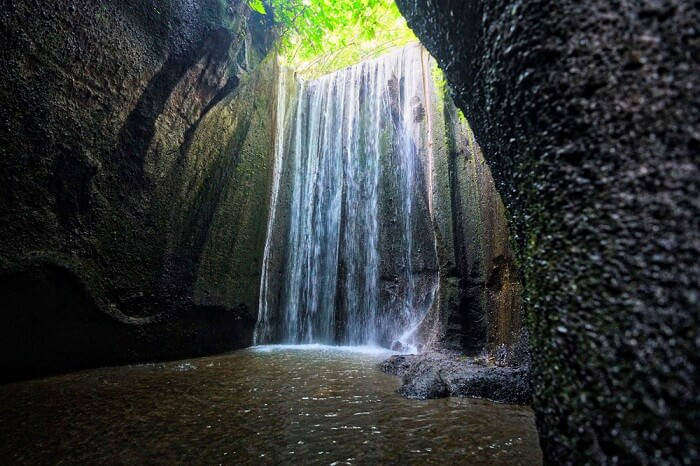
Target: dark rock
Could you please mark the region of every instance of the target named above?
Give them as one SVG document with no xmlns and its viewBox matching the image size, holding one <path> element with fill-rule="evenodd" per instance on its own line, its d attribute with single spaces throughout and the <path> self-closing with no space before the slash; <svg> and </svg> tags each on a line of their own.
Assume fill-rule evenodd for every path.
<svg viewBox="0 0 700 466">
<path fill-rule="evenodd" d="M 138 317 L 124 315 L 116 308 L 96 299 L 97 293 L 73 271 L 70 264 L 61 264 L 46 258 L 36 258 L 31 262 L 0 273 L 0 288 L 3 292 L 2 315 L 6 322 L 0 329 L 0 346 L 3 382 L 93 366 L 211 354 L 231 349 L 231 342 L 247 341 L 251 338 L 254 322 L 244 310 L 209 306 L 195 306 L 165 307 L 163 313 L 154 316 Z"/>
<path fill-rule="evenodd" d="M 440 268 L 440 286 L 438 303 L 424 321 L 420 332 L 432 347 L 453 350 L 473 355 L 481 353 L 485 348 L 492 352 L 501 346 L 512 355 L 517 351 L 517 342 L 522 330 L 520 277 L 515 262 L 505 208 L 496 187 L 490 170 L 468 124 L 455 106 L 447 90 L 439 87 L 437 92 L 445 97 L 437 99 L 431 117 L 434 130 L 433 155 L 433 200 L 436 237 Z M 519 359 L 526 359 L 526 354 L 521 354 Z"/>
<path fill-rule="evenodd" d="M 1 380 L 99 365 L 199 355 L 249 346 L 255 315 L 267 211 L 271 167 L 272 125 L 268 117 L 275 94 L 273 66 L 268 62 L 263 78 L 254 71 L 276 36 L 261 14 L 250 20 L 247 2 L 235 2 L 229 10 L 221 0 L 182 0 L 147 2 L 128 0 L 75 2 L 56 0 L 49 12 L 41 1 L 4 2 L 0 22 L 4 47 L 0 70 L 0 98 L 4 110 L 0 127 L 0 295 L 6 298 L 0 308 Z M 246 79 L 234 72 L 246 68 Z M 252 105 L 251 93 L 261 96 Z"/>
<path fill-rule="evenodd" d="M 454 355 L 445 355 L 438 353 L 430 353 L 422 355 L 394 356 L 380 364 L 380 368 L 383 372 L 403 377 L 399 393 L 409 398 L 426 399 L 454 396 L 484 398 L 496 401 L 515 404 L 527 404 L 531 402 L 529 368 L 525 366 L 514 368 L 480 364 L 475 359 Z"/>
<path fill-rule="evenodd" d="M 442 377 L 442 368 L 432 362 L 423 359 L 419 360 L 414 360 L 409 369 L 403 374 L 402 383 L 398 390 L 399 393 L 408 398 L 421 399 L 428 399 L 448 397 L 450 394 L 448 387 Z"/>
<path fill-rule="evenodd" d="M 625 2 L 562 0 L 552 2 L 529 0 L 397 0 L 397 4 L 416 33 L 446 73 L 456 103 L 470 121 L 507 207 L 517 262 L 523 277 L 525 311 L 529 329 L 534 407 L 546 461 L 553 464 L 698 463 L 697 425 L 700 400 L 697 386 L 698 348 L 697 330 L 700 275 L 698 128 L 700 124 L 700 88 L 698 69 L 698 28 L 700 13 L 696 3 L 679 0 Z"/>
<path fill-rule="evenodd" d="M 410 368 L 413 360 L 415 356 L 411 355 L 394 355 L 380 364 L 379 367 L 383 372 L 393 375 L 399 376 L 403 376 L 406 371 Z"/>
<path fill-rule="evenodd" d="M 396 340 L 392 342 L 390 350 L 398 352 L 403 352 L 407 349 L 400 341 Z"/>
<path fill-rule="evenodd" d="M 529 374 L 529 367 L 525 366 L 516 368 L 485 366 L 459 365 L 443 372 L 441 376 L 448 389 L 451 396 L 458 396 L 484 398 L 496 401 L 515 404 L 528 404 L 532 402 Z"/>
</svg>

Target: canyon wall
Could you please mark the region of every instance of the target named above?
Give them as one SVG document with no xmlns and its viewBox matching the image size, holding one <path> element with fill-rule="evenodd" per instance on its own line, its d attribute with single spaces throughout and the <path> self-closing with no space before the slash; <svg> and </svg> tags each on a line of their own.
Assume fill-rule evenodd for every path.
<svg viewBox="0 0 700 466">
<path fill-rule="evenodd" d="M 487 353 L 500 364 L 519 365 L 527 362 L 527 336 L 522 324 L 521 285 L 520 278 L 511 249 L 511 238 L 504 206 L 489 169 L 466 118 L 454 105 L 451 89 L 446 87 L 441 73 L 433 70 L 437 91 L 433 98 L 433 148 L 432 191 L 435 229 L 440 265 L 441 286 L 439 300 L 425 323 L 431 326 L 427 337 L 434 347 L 474 354 Z"/>
<path fill-rule="evenodd" d="M 698 293 L 700 266 L 698 167 L 698 11 L 689 1 L 590 2 L 563 1 L 397 0 L 410 25 L 445 72 L 458 104 L 471 124 L 505 202 L 513 232 L 515 257 L 523 276 L 525 318 L 530 335 L 531 366 L 537 422 L 546 459 L 553 464 L 606 463 L 653 463 L 691 464 L 697 461 L 698 390 L 696 385 Z"/>
<path fill-rule="evenodd" d="M 4 319 L 2 367 L 7 380 L 91 366 L 189 356 L 227 350 L 250 344 L 256 319 L 274 170 L 276 126 L 282 124 L 281 139 L 292 141 L 298 86 L 292 71 L 279 71 L 272 57 L 264 58 L 276 38 L 273 24 L 250 10 L 246 2 L 164 0 L 150 4 L 129 0 L 107 3 L 94 0 L 78 7 L 61 1 L 50 12 L 34 1 L 12 3 L 1 18 L 5 42 L 0 94 L 7 110 L 1 126 L 0 289 L 5 297 L 0 316 Z M 442 288 L 423 326 L 436 347 L 481 352 L 486 345 L 491 352 L 512 346 L 513 329 L 498 330 L 510 319 L 518 324 L 519 300 L 506 297 L 516 276 L 502 274 L 512 270 L 502 206 L 476 145 L 455 110 L 435 88 L 432 58 L 422 50 L 404 70 L 372 83 L 390 94 L 381 120 L 358 125 L 358 142 L 373 130 L 382 154 L 376 195 L 378 304 L 371 306 L 388 323 L 407 310 L 425 312 L 432 302 L 438 268 Z M 286 226 L 291 220 L 291 208 L 281 207 L 272 224 L 267 279 L 276 285 L 285 284 Z M 289 207 L 293 192 L 290 157 L 281 160 L 277 203 Z M 346 234 L 365 227 L 350 228 L 346 211 L 339 226 L 345 242 L 362 253 L 366 237 Z M 349 293 L 338 293 L 340 315 L 335 333 L 342 336 Z M 348 274 L 353 259 L 341 255 L 338 274 Z M 265 293 L 270 308 L 280 306 L 280 293 Z M 341 194 L 365 203 L 362 191 L 349 192 L 346 186 Z M 412 141 L 401 136 L 403 126 L 413 128 Z M 382 331 L 381 344 L 390 345 L 389 331 Z M 364 91 L 354 100 L 347 105 L 363 105 Z M 360 190 L 367 183 L 350 177 Z M 363 280 L 364 272 L 356 271 L 354 280 Z"/>
<path fill-rule="evenodd" d="M 271 179 L 275 82 L 275 63 L 266 61 L 254 72 L 276 37 L 262 15 L 252 14 L 245 1 L 194 0 L 53 2 L 49 9 L 43 1 L 5 2 L 1 18 L 3 43 L 0 94 L 4 109 L 0 130 L 0 296 L 2 378 L 9 379 L 83 367 L 221 351 L 249 344 L 257 312 L 257 295 Z"/>
</svg>

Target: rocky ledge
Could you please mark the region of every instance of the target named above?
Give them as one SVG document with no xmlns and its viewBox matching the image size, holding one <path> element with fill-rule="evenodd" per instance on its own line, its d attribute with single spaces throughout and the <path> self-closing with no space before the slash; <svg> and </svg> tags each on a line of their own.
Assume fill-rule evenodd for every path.
<svg viewBox="0 0 700 466">
<path fill-rule="evenodd" d="M 428 399 L 454 396 L 484 398 L 499 402 L 518 404 L 529 404 L 531 400 L 531 393 L 528 367 L 501 367 L 489 364 L 486 359 L 439 353 L 426 353 L 418 355 L 395 355 L 380 364 L 380 370 L 386 373 L 402 377 L 402 384 L 397 391 L 405 397 L 417 399 Z"/>
</svg>

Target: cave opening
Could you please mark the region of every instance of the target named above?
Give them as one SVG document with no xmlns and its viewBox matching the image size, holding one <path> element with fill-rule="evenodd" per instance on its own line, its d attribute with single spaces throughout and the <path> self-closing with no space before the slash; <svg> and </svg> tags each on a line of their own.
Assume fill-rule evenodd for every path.
<svg viewBox="0 0 700 466">
<path fill-rule="evenodd" d="M 34 0 L 3 2 L 0 31 L 4 46 L 0 59 L 0 365 L 0 454 L 11 463 L 322 463 L 697 464 L 697 305 L 699 269 L 697 7 L 681 0 L 622 2 L 562 0 L 117 0 L 53 1 L 50 9 Z"/>
<path fill-rule="evenodd" d="M 441 69 L 413 34 L 393 1 L 371 2 L 361 8 L 351 2 L 337 2 L 331 7 L 312 2 L 297 9 L 284 2 L 249 2 L 256 13 L 281 17 L 282 35 L 278 42 L 275 153 L 269 220 L 262 267 L 259 306 L 253 343 L 314 343 L 382 346 L 408 353 L 434 346 L 510 362 L 526 360 L 526 338 L 521 328 L 519 279 L 510 249 L 505 209 L 464 114 L 455 106 Z"/>
</svg>

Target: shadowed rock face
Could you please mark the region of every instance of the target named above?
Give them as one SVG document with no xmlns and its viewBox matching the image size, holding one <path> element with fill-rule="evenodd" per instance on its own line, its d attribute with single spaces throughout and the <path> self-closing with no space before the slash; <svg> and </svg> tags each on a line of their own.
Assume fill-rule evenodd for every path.
<svg viewBox="0 0 700 466">
<path fill-rule="evenodd" d="M 436 115 L 434 128 L 445 128 L 434 143 L 434 174 L 433 199 L 436 233 L 440 258 L 441 289 L 438 310 L 430 316 L 435 318 L 436 324 L 430 331 L 433 348 L 452 350 L 470 354 L 479 354 L 486 350 L 503 362 L 514 366 L 527 361 L 526 334 L 522 328 L 520 279 L 511 248 L 511 240 L 504 205 L 494 183 L 493 177 L 466 119 L 457 111 L 448 88 L 439 106 L 442 115 Z"/>
<path fill-rule="evenodd" d="M 200 354 L 249 345 L 256 312 L 259 266 L 264 241 L 272 155 L 274 68 L 268 61 L 261 79 L 249 76 L 275 38 L 271 27 L 258 15 L 253 18 L 245 1 L 193 0 L 86 2 L 57 1 L 49 8 L 42 2 L 27 0 L 5 4 L 1 19 L 4 46 L 0 76 L 0 99 L 4 108 L 0 129 L 0 295 L 9 297 L 0 306 L 3 379 L 34 375 L 93 365 Z"/>
<path fill-rule="evenodd" d="M 688 1 L 643 1 L 614 6 L 604 1 L 526 1 L 398 0 L 398 4 L 414 30 L 445 71 L 457 103 L 472 124 L 510 214 L 517 254 L 524 277 L 525 303 L 530 336 L 534 405 L 545 455 L 553 463 L 634 461 L 644 464 L 655 458 L 672 463 L 697 461 L 696 431 L 698 406 L 695 372 L 698 352 L 697 326 L 700 241 L 698 237 L 698 146 L 697 11 Z"/>
</svg>

